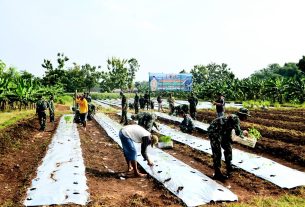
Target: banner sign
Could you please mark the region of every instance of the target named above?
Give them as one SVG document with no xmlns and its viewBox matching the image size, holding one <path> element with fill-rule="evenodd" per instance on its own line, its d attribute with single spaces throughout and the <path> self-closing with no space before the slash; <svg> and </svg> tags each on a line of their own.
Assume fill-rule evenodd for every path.
<svg viewBox="0 0 305 207">
<path fill-rule="evenodd" d="M 154 73 L 149 73 L 149 81 L 150 91 L 192 91 L 192 74 L 184 73 L 178 74 L 174 74 Z"/>
</svg>

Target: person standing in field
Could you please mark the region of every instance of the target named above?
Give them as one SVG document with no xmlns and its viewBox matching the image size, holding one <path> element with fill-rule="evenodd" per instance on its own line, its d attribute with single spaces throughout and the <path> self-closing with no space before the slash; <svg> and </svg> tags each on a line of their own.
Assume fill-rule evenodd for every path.
<svg viewBox="0 0 305 207">
<path fill-rule="evenodd" d="M 85 131 L 86 131 L 87 116 L 88 112 L 88 103 L 85 97 L 85 95 L 81 95 L 83 96 L 77 96 L 76 101 L 79 105 L 80 120 L 83 126 Z"/>
<path fill-rule="evenodd" d="M 144 100 L 146 106 L 147 104 L 147 111 L 149 109 L 150 101 L 150 96 L 148 91 L 146 91 L 146 93 L 144 95 Z"/>
<path fill-rule="evenodd" d="M 224 95 L 222 93 L 218 93 L 218 99 L 212 103 L 214 104 L 212 105 L 216 105 L 217 118 L 218 117 L 224 116 L 225 108 L 224 110 L 225 104 Z"/>
<path fill-rule="evenodd" d="M 140 105 L 140 109 L 144 109 L 145 107 L 145 101 L 142 95 L 140 95 L 139 102 Z"/>
<path fill-rule="evenodd" d="M 50 96 L 50 99 L 48 103 L 49 112 L 50 118 L 50 122 L 54 124 L 55 117 L 55 113 L 54 100 L 54 96 L 52 96 L 54 95 Z"/>
<path fill-rule="evenodd" d="M 170 95 L 168 99 L 169 107 L 169 115 L 172 115 L 174 112 L 175 108 L 174 103 L 175 105 L 175 100 L 171 92 Z"/>
<path fill-rule="evenodd" d="M 125 126 L 119 131 L 119 135 L 123 148 L 124 157 L 125 157 L 127 164 L 128 168 L 128 172 L 132 171 L 133 169 L 135 177 L 143 177 L 147 174 L 143 174 L 138 171 L 137 164 L 137 152 L 134 143 L 141 143 L 141 153 L 144 159 L 144 161 L 147 161 L 148 166 L 153 166 L 153 163 L 149 158 L 147 154 L 147 148 L 150 144 L 152 148 L 153 146 L 158 143 L 158 137 L 155 135 L 153 135 L 142 127 L 138 125 L 134 124 L 136 125 L 129 125 Z"/>
<path fill-rule="evenodd" d="M 128 123 L 127 117 L 128 103 L 127 99 L 124 93 L 121 90 L 120 94 L 121 98 L 122 113 L 122 117 L 120 123 L 123 123 L 125 125 L 129 124 Z"/>
<path fill-rule="evenodd" d="M 44 131 L 46 126 L 46 115 L 45 110 L 46 110 L 48 106 L 47 107 L 47 102 L 43 99 L 42 95 L 39 95 L 38 97 L 38 101 L 36 103 L 36 115 L 38 115 L 38 116 L 40 127 L 39 131 Z"/>
<path fill-rule="evenodd" d="M 139 111 L 139 97 L 137 92 L 135 93 L 134 104 L 135 113 L 136 115 Z"/>
<path fill-rule="evenodd" d="M 222 154 L 221 149 L 222 147 L 224 149 L 224 153 L 227 172 L 227 174 L 229 177 L 234 169 L 231 163 L 232 157 L 232 145 L 231 147 L 232 139 L 232 130 L 234 129 L 237 136 L 243 137 L 248 135 L 248 131 L 242 131 L 240 128 L 240 120 L 242 121 L 246 120 L 248 116 L 250 116 L 248 109 L 244 108 L 240 108 L 236 114 L 232 114 L 228 116 L 222 116 L 213 120 L 207 130 L 212 150 L 213 164 L 215 172 L 213 178 L 214 179 L 222 181 L 228 178 L 228 177 L 222 174 L 220 169 L 221 167 L 221 158 Z"/>
<path fill-rule="evenodd" d="M 160 113 L 161 109 L 163 113 L 164 111 L 162 105 L 162 100 L 161 95 L 158 95 L 157 99 L 158 105 L 158 110 Z"/>
<path fill-rule="evenodd" d="M 192 91 L 188 99 L 189 104 L 190 108 L 190 115 L 195 121 L 196 119 L 196 114 L 197 112 L 196 107 L 198 103 L 198 99 L 194 94 Z"/>
</svg>

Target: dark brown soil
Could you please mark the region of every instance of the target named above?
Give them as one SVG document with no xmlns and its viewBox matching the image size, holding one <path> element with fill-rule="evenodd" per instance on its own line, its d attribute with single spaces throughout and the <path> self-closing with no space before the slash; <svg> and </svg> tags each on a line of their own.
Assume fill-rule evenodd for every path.
<svg viewBox="0 0 305 207">
<path fill-rule="evenodd" d="M 249 173 L 242 170 L 237 170 L 239 171 L 234 172 L 231 178 L 224 183 L 220 183 L 223 185 L 230 188 L 230 190 L 238 195 L 240 201 L 246 201 L 250 199 L 255 195 L 274 196 L 283 195 L 287 193 L 290 194 L 294 194 L 296 190 L 286 190 L 282 189 L 275 185 L 265 180 L 259 178 Z M 213 163 L 212 159 L 210 155 L 191 148 L 189 146 L 175 142 L 174 145 L 174 149 L 164 150 L 169 153 L 178 159 L 198 170 L 210 177 L 214 176 L 213 175 Z M 121 117 L 116 114 L 108 114 L 113 120 L 119 121 Z M 199 136 L 203 138 L 207 138 L 207 136 L 197 132 L 192 135 Z M 305 169 L 299 166 L 289 166 L 295 167 L 301 170 Z M 179 128 L 176 125 L 171 125 L 171 127 Z M 223 167 L 222 171 L 225 173 L 225 168 Z M 224 162 L 222 166 L 225 166 Z M 285 162 L 284 160 L 280 162 Z M 163 121 L 163 123 L 167 123 Z"/>
<path fill-rule="evenodd" d="M 252 116 L 245 121 L 241 123 L 241 128 L 246 129 L 253 127 L 260 131 L 260 132 L 263 137 L 278 140 L 285 142 L 289 144 L 301 145 L 305 145 L 305 122 L 290 122 L 284 119 L 280 121 L 276 119 L 269 118 L 261 116 L 262 117 L 258 118 L 251 112 Z M 198 120 L 209 123 L 215 118 L 215 113 L 210 110 L 201 110 L 198 114 Z M 264 112 L 260 112 L 258 113 L 264 114 Z M 269 117 L 272 112 L 270 111 Z M 284 115 L 287 116 L 289 115 Z"/>
<path fill-rule="evenodd" d="M 54 128 L 48 122 L 45 132 L 39 132 L 38 118 L 32 118 L 18 122 L 18 123 L 0 132 L 0 139 L 5 139 L 4 148 L 1 149 L 0 160 L 0 187 L 1 191 L 0 196 L 0 204 L 4 206 L 23 206 L 22 203 L 24 199 L 27 188 L 30 184 L 31 180 L 35 177 L 37 168 L 41 160 L 44 156 L 47 148 L 51 140 L 52 135 L 57 126 L 56 126 L 60 117 L 56 117 Z"/>
<path fill-rule="evenodd" d="M 88 123 L 87 131 L 85 131 L 79 126 L 79 130 L 84 159 L 85 161 L 87 182 L 89 186 L 90 195 L 92 200 L 88 206 L 124 206 L 169 206 L 173 207 L 178 206 L 183 206 L 180 200 L 165 189 L 152 178 L 138 178 L 134 177 L 132 172 L 126 173 L 127 167 L 122 151 L 118 144 L 108 137 L 105 131 L 99 127 L 96 122 L 93 121 Z"/>
</svg>

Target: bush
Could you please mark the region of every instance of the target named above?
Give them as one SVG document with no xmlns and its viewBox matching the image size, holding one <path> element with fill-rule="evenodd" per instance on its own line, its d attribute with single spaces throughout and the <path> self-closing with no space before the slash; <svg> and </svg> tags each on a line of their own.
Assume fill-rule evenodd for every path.
<svg viewBox="0 0 305 207">
<path fill-rule="evenodd" d="M 73 101 L 73 97 L 69 95 L 65 95 L 56 97 L 55 98 L 54 102 L 59 104 L 72 105 Z"/>
</svg>

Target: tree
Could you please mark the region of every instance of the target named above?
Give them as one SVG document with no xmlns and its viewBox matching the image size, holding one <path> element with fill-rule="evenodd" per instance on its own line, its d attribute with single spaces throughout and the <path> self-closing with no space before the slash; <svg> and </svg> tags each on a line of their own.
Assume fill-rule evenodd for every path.
<svg viewBox="0 0 305 207">
<path fill-rule="evenodd" d="M 139 67 L 138 61 L 134 58 L 129 59 L 129 60 L 112 57 L 112 58 L 107 60 L 107 67 L 108 71 L 103 71 L 101 74 L 101 80 L 100 85 L 102 89 L 100 90 L 105 91 L 111 91 L 115 89 L 122 89 L 120 90 L 132 89 L 133 83 L 135 76 L 136 71 L 138 71 Z"/>
<path fill-rule="evenodd" d="M 135 82 L 135 86 L 138 90 L 138 92 L 143 93 L 144 93 L 149 90 L 149 85 L 148 81 L 143 81 L 139 82 Z"/>
<path fill-rule="evenodd" d="M 64 69 L 65 64 L 69 59 L 68 57 L 64 56 L 63 52 L 62 54 L 58 53 L 57 56 L 57 61 L 58 65 L 55 69 L 53 66 L 53 65 L 50 60 L 48 60 L 44 59 L 44 64 L 43 62 L 42 67 L 46 69 L 45 75 L 43 78 L 43 84 L 46 85 L 53 86 L 62 83 L 63 81 L 67 76 L 66 72 Z"/>
<path fill-rule="evenodd" d="M 305 56 L 303 56 L 302 59 L 300 59 L 297 65 L 297 66 L 299 69 L 299 70 L 303 72 L 304 75 L 305 73 Z"/>
<path fill-rule="evenodd" d="M 130 91 L 133 87 L 133 82 L 135 78 L 135 74 L 139 69 L 140 65 L 139 65 L 137 60 L 134 58 L 130 58 L 132 59 L 128 60 L 129 67 L 128 70 L 128 80 L 127 80 L 128 88 Z"/>
<path fill-rule="evenodd" d="M 101 72 L 95 70 L 102 68 L 100 67 L 102 66 L 95 67 L 97 66 L 91 66 L 90 64 L 86 64 L 82 66 L 81 65 L 82 74 L 84 74 L 83 81 L 84 85 L 88 92 L 90 92 L 92 88 L 96 86 L 98 84 L 102 74 L 101 73 Z"/>
</svg>

